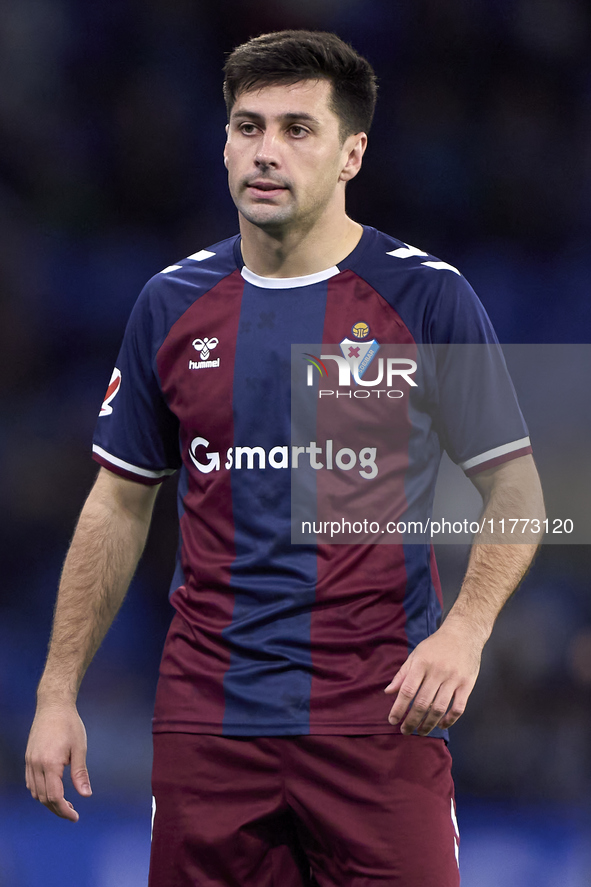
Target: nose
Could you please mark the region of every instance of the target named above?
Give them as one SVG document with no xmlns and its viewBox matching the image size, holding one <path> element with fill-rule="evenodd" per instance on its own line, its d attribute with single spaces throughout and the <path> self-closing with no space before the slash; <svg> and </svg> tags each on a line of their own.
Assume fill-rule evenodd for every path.
<svg viewBox="0 0 591 887">
<path fill-rule="evenodd" d="M 258 144 L 254 162 L 258 169 L 262 169 L 271 167 L 276 169 L 280 164 L 278 145 L 276 134 L 267 130 L 263 134 Z"/>
</svg>

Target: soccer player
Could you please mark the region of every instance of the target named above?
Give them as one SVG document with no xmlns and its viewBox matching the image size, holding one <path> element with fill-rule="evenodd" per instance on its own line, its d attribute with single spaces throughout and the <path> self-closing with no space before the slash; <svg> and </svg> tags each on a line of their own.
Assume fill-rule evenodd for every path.
<svg viewBox="0 0 591 887">
<path fill-rule="evenodd" d="M 78 814 L 64 795 L 62 776 L 67 764 L 78 793 L 90 796 L 85 731 L 75 705 L 82 677 L 123 600 L 145 542 L 159 483 L 179 471 L 180 548 L 170 596 L 175 611 L 163 652 L 154 716 L 154 813 L 150 887 L 194 885 L 390 885 L 448 887 L 458 884 L 458 841 L 446 730 L 461 716 L 478 674 L 481 652 L 499 611 L 530 565 L 537 539 L 522 545 L 493 544 L 491 532 L 477 535 L 459 597 L 441 625 L 441 592 L 431 547 L 402 538 L 354 540 L 331 545 L 321 524 L 304 544 L 292 542 L 291 517 L 305 491 L 318 518 L 332 505 L 371 508 L 378 490 L 386 491 L 390 516 L 413 515 L 430 504 L 442 447 L 462 466 L 483 496 L 485 527 L 501 517 L 543 518 L 543 501 L 526 428 L 501 360 L 481 359 L 477 371 L 435 350 L 438 345 L 495 347 L 494 333 L 479 301 L 456 268 L 346 216 L 345 186 L 360 171 L 376 97 L 376 80 L 369 63 L 332 33 L 288 31 L 253 38 L 228 56 L 224 89 L 229 118 L 224 158 L 241 233 L 167 267 L 146 285 L 132 313 L 97 425 L 93 455 L 102 467 L 82 511 L 62 573 L 51 640 L 26 756 L 27 784 L 33 796 L 58 815 L 76 822 Z M 405 348 L 402 358 L 383 358 L 387 344 Z"/>
</svg>

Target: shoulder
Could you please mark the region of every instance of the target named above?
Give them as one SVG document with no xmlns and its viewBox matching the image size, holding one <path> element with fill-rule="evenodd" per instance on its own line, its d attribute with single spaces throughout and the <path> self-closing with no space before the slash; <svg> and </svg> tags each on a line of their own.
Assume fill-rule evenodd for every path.
<svg viewBox="0 0 591 887">
<path fill-rule="evenodd" d="M 366 245 L 356 260 L 349 267 L 378 292 L 403 318 L 415 336 L 415 341 L 453 341 L 457 336 L 462 341 L 467 331 L 462 329 L 466 323 L 487 324 L 486 312 L 471 286 L 456 266 L 418 246 L 412 245 L 372 228 L 366 228 Z"/>
<path fill-rule="evenodd" d="M 166 267 L 150 278 L 144 286 L 136 302 L 130 318 L 130 325 L 154 328 L 160 331 L 170 328 L 183 313 L 196 301 L 238 270 L 236 256 L 237 242 L 240 236 L 235 236 L 198 251 Z"/>
<path fill-rule="evenodd" d="M 230 238 L 198 251 L 163 269 L 148 280 L 140 296 L 148 300 L 155 300 L 164 293 L 168 298 L 172 291 L 185 289 L 197 297 L 210 289 L 222 280 L 237 270 L 236 251 L 239 234 Z"/>
<path fill-rule="evenodd" d="M 439 286 L 443 280 L 452 275 L 452 279 L 462 278 L 460 270 L 453 265 L 435 256 L 420 246 L 414 246 L 370 227 L 366 227 L 362 250 L 355 264 L 355 269 L 358 273 L 372 276 L 401 277 L 409 277 L 427 285 L 431 283 L 433 287 Z"/>
</svg>

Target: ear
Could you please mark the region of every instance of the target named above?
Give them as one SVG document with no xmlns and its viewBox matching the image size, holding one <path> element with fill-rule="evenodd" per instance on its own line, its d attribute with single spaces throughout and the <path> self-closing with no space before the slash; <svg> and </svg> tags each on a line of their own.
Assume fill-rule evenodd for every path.
<svg viewBox="0 0 591 887">
<path fill-rule="evenodd" d="M 224 150 L 223 155 L 224 159 L 223 161 L 226 168 L 228 168 L 228 159 L 226 151 L 227 149 L 227 143 L 229 136 L 229 124 L 226 124 L 225 128 L 226 138 L 226 143 L 224 147 Z"/>
<path fill-rule="evenodd" d="M 363 132 L 351 135 L 345 140 L 343 147 L 343 154 L 344 164 L 339 177 L 339 181 L 347 182 L 355 177 L 361 168 L 363 156 L 367 146 L 367 135 Z"/>
</svg>

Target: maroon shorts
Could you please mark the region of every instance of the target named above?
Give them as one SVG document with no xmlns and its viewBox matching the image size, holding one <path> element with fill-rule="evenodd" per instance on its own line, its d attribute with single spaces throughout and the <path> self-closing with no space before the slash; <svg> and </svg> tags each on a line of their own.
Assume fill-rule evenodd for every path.
<svg viewBox="0 0 591 887">
<path fill-rule="evenodd" d="M 367 887 L 394 885 L 402 887 L 459 887 L 457 858 L 459 838 L 456 827 L 450 754 L 442 739 L 394 734 L 351 736 L 316 735 L 288 737 L 234 738 L 200 734 L 160 733 L 154 736 L 153 786 L 155 809 L 149 887 Z"/>
</svg>

